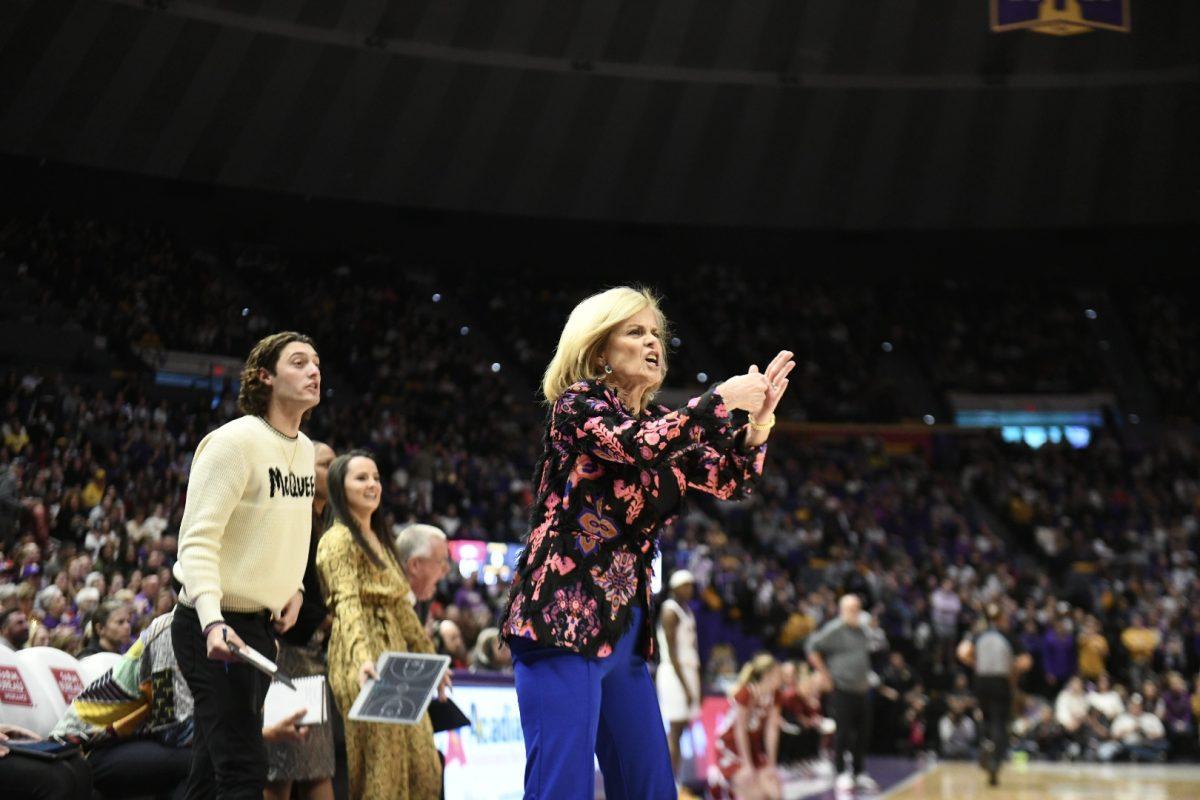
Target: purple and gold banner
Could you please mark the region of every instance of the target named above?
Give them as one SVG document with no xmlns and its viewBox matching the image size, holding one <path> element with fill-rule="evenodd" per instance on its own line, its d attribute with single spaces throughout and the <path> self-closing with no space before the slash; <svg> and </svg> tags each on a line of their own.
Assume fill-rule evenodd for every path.
<svg viewBox="0 0 1200 800">
<path fill-rule="evenodd" d="M 1130 20 L 1130 0 L 991 0 L 991 27 L 994 32 L 1023 29 L 1056 35 L 1068 35 L 1086 32 L 1093 29 L 1103 29 L 1127 32 L 1131 31 Z"/>
</svg>

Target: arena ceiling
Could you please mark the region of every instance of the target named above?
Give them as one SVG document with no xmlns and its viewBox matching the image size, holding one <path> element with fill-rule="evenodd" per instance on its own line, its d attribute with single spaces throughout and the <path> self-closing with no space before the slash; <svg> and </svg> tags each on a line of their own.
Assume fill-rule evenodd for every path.
<svg viewBox="0 0 1200 800">
<path fill-rule="evenodd" d="M 763 227 L 857 229 L 1044 227 L 1179 223 L 1200 220 L 1200 4 L 1183 0 L 1132 0 L 1133 33 L 1101 31 L 1070 37 L 988 31 L 988 0 L 407 0 L 4 0 L 0 5 L 0 152 L 169 178 L 414 207 L 581 219 Z"/>
</svg>

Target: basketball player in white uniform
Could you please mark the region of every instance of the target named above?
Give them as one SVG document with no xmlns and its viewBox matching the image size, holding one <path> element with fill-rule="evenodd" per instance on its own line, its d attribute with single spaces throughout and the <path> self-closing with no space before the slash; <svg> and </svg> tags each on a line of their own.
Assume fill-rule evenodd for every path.
<svg viewBox="0 0 1200 800">
<path fill-rule="evenodd" d="M 657 635 L 660 662 L 656 675 L 657 690 L 663 718 L 669 723 L 668 741 L 672 766 L 678 783 L 680 766 L 680 742 L 683 734 L 693 719 L 699 716 L 701 697 L 700 665 L 695 617 L 688 604 L 695 594 L 695 578 L 688 570 L 679 570 L 673 573 L 669 581 L 670 596 L 662 605 Z"/>
</svg>

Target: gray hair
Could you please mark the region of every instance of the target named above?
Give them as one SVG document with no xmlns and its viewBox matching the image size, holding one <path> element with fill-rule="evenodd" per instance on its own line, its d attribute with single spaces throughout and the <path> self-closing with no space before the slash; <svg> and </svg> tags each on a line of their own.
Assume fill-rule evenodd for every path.
<svg viewBox="0 0 1200 800">
<path fill-rule="evenodd" d="M 65 597 L 60 589 L 54 585 L 50 585 L 41 590 L 37 595 L 36 606 L 44 611 L 48 609 L 50 602 Z"/>
<path fill-rule="evenodd" d="M 76 594 L 75 599 L 76 606 L 82 611 L 86 607 L 90 606 L 90 610 L 94 610 L 101 600 L 100 594 L 98 588 L 90 586 L 79 590 Z"/>
<path fill-rule="evenodd" d="M 409 561 L 415 557 L 428 557 L 432 552 L 432 542 L 436 539 L 443 541 L 447 540 L 446 534 L 439 528 L 428 524 L 414 523 L 404 527 L 397 536 L 396 547 L 402 568 L 406 568 Z"/>
</svg>

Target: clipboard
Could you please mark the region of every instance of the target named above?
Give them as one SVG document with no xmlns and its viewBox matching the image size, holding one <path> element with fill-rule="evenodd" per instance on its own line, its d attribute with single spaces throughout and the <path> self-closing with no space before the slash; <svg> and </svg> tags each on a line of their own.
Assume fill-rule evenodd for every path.
<svg viewBox="0 0 1200 800">
<path fill-rule="evenodd" d="M 239 646 L 230 642 L 226 638 L 225 643 L 228 648 L 240 662 L 251 666 L 287 687 L 296 690 L 295 684 L 290 676 L 280 670 L 277 665 L 250 646 Z"/>
<path fill-rule="evenodd" d="M 394 724 L 416 724 L 421 721 L 436 693 L 450 662 L 449 656 L 418 653 L 385 652 L 378 659 L 376 669 L 380 677 L 366 681 L 347 715 L 351 720 Z"/>
</svg>

